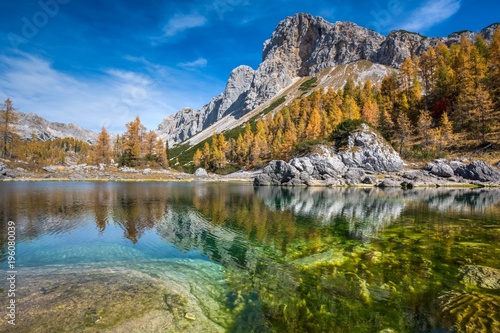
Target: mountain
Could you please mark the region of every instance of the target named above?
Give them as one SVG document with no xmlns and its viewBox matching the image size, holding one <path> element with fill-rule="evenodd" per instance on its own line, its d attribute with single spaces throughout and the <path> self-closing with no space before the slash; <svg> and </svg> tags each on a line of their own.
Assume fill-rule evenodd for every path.
<svg viewBox="0 0 500 333">
<path fill-rule="evenodd" d="M 17 133 L 24 139 L 31 140 L 33 132 L 35 134 L 38 140 L 46 141 L 58 138 L 63 138 L 72 137 L 82 141 L 85 141 L 92 144 L 97 141 L 98 134 L 90 130 L 85 129 L 74 123 L 67 124 L 56 122 L 51 122 L 33 113 L 26 114 L 18 111 L 19 122 L 17 126 Z"/>
<path fill-rule="evenodd" d="M 280 96 L 290 100 L 298 96 L 293 94 L 298 92 L 296 85 L 308 77 L 314 76 L 333 87 L 341 88 L 350 77 L 361 83 L 367 80 L 380 81 L 383 76 L 400 67 L 406 58 L 416 55 L 420 55 L 429 47 L 442 42 L 448 45 L 459 42 L 462 32 L 474 41 L 476 34 L 469 31 L 454 33 L 446 37 L 427 38 L 419 34 L 400 30 L 391 32 L 388 37 L 350 22 L 330 23 L 322 18 L 300 13 L 287 18 L 280 22 L 270 38 L 264 42 L 262 61 L 256 71 L 247 66 L 240 66 L 232 71 L 224 92 L 199 110 L 186 108 L 166 117 L 158 126 L 157 133 L 164 140 L 168 140 L 171 145 L 190 139 L 189 144 L 195 144 L 209 136 L 214 131 L 226 130 L 242 124 L 247 115 L 256 115 Z M 479 32 L 486 39 L 490 39 L 498 24 L 493 24 Z M 340 65 L 345 74 L 338 76 Z M 336 77 L 329 76 L 336 72 Z"/>
</svg>

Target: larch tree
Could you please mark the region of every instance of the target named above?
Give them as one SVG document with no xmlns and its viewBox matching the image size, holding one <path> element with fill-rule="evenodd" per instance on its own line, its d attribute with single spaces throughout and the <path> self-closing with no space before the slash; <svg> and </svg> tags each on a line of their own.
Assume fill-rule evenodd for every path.
<svg viewBox="0 0 500 333">
<path fill-rule="evenodd" d="M 103 127 L 98 135 L 98 139 L 94 148 L 94 163 L 102 163 L 106 164 L 109 163 L 112 155 L 110 140 L 110 137 L 105 127 Z"/>
<path fill-rule="evenodd" d="M 197 149 L 194 154 L 193 157 L 193 163 L 195 167 L 200 167 L 202 165 L 203 161 L 203 157 L 202 153 L 200 149 Z"/>
<path fill-rule="evenodd" d="M 133 166 L 138 165 L 142 156 L 142 144 L 145 128 L 141 123 L 139 116 L 136 116 L 135 120 L 130 122 L 125 125 L 127 129 L 123 136 L 124 136 L 124 141 L 123 145 L 124 153 L 124 164 Z"/>
<path fill-rule="evenodd" d="M 379 111 L 377 103 L 375 102 L 370 98 L 371 99 L 367 99 L 363 106 L 361 113 L 361 119 L 364 121 L 373 125 L 375 125 L 378 123 Z"/>
<path fill-rule="evenodd" d="M 405 112 L 400 112 L 397 119 L 396 128 L 396 135 L 398 140 L 399 148 L 399 154 L 404 157 L 405 149 L 411 137 L 412 131 L 412 126 L 410 120 Z"/>
<path fill-rule="evenodd" d="M 418 118 L 417 129 L 418 133 L 422 139 L 423 143 L 426 148 L 431 144 L 432 139 L 431 134 L 432 122 L 433 120 L 429 111 L 423 110 L 421 110 Z"/>
<path fill-rule="evenodd" d="M 141 155 L 147 160 L 154 160 L 156 155 L 155 153 L 157 141 L 157 135 L 155 131 L 151 130 L 149 132 L 145 132 L 143 136 L 142 145 L 142 153 Z"/>
<path fill-rule="evenodd" d="M 16 111 L 10 98 L 7 98 L 4 103 L 2 108 L 0 111 L 0 134 L 2 142 L 1 152 L 1 156 L 5 158 L 6 156 L 12 157 L 12 152 L 14 144 L 15 131 L 15 127 L 18 123 L 18 116 L 15 111 Z"/>
<path fill-rule="evenodd" d="M 321 119 L 320 114 L 318 108 L 314 107 L 311 112 L 306 128 L 306 134 L 308 139 L 312 139 L 313 140 L 318 139 L 321 133 Z"/>
<path fill-rule="evenodd" d="M 344 99 L 343 104 L 343 109 L 342 107 L 343 114 L 343 118 L 352 120 L 356 119 L 360 119 L 360 109 L 355 100 L 352 96 L 348 96 Z"/>
<path fill-rule="evenodd" d="M 166 168 L 169 166 L 167 154 L 167 150 L 163 141 L 160 137 L 156 141 L 155 148 L 156 162 L 164 168 Z"/>
</svg>

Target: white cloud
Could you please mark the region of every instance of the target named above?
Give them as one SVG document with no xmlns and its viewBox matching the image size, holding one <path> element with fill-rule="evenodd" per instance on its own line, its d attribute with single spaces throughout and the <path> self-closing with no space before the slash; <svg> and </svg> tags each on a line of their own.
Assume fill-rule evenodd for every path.
<svg viewBox="0 0 500 333">
<path fill-rule="evenodd" d="M 461 0 L 428 0 L 424 5 L 410 13 L 408 19 L 398 26 L 397 28 L 417 32 L 424 31 L 435 25 L 444 21 L 455 14 L 461 8 Z"/>
<path fill-rule="evenodd" d="M 206 67 L 206 66 L 208 63 L 207 59 L 203 58 L 199 58 L 199 59 L 189 62 L 183 62 L 178 64 L 178 66 L 187 69 L 193 69 Z"/>
<path fill-rule="evenodd" d="M 169 37 L 175 36 L 177 34 L 188 29 L 204 26 L 207 22 L 207 18 L 205 16 L 195 13 L 191 14 L 177 14 L 172 17 L 163 28 L 164 36 Z"/>
<path fill-rule="evenodd" d="M 193 98 L 188 90 L 170 77 L 180 77 L 176 71 L 171 75 L 154 77 L 146 70 L 144 74 L 120 69 L 109 69 L 98 75 L 89 76 L 73 75 L 54 69 L 51 62 L 28 54 L 20 53 L 15 55 L 0 55 L 0 99 L 4 101 L 8 96 L 12 99 L 16 108 L 25 113 L 33 112 L 49 120 L 67 123 L 73 122 L 91 130 L 99 131 L 101 126 L 105 126 L 111 131 L 117 133 L 123 132 L 126 123 L 134 119 L 135 115 L 139 115 L 143 123 L 150 129 L 154 129 L 165 116 L 176 111 L 185 106 L 199 107 L 202 103 L 209 100 L 206 90 L 200 97 L 203 101 Z"/>
</svg>

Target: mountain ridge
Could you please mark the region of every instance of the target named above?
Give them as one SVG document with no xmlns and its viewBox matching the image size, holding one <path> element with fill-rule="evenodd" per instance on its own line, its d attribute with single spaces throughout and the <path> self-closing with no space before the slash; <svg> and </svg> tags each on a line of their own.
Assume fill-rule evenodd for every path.
<svg viewBox="0 0 500 333">
<path fill-rule="evenodd" d="M 400 30 L 392 31 L 386 36 L 351 22 L 339 22 L 331 23 L 322 18 L 303 13 L 300 13 L 286 18 L 279 23 L 269 39 L 263 43 L 262 61 L 256 70 L 244 65 L 236 68 L 231 73 L 224 91 L 199 110 L 188 108 L 181 109 L 175 114 L 165 117 L 156 130 L 157 134 L 171 145 L 186 141 L 201 132 L 213 128 L 216 123 L 229 116 L 239 118 L 277 97 L 282 92 L 304 77 L 317 75 L 325 69 L 355 63 L 359 61 L 369 61 L 376 65 L 382 65 L 395 69 L 399 68 L 406 58 L 416 55 L 420 55 L 431 46 L 435 47 L 440 42 L 450 45 L 459 42 L 462 32 L 456 32 L 444 37 L 426 37 L 417 33 Z M 464 32 L 473 41 L 479 33 L 489 40 L 500 23 L 493 23 L 476 34 L 472 32 Z M 229 82 L 238 82 L 234 87 Z"/>
<path fill-rule="evenodd" d="M 93 144 L 97 141 L 98 134 L 90 130 L 86 129 L 75 123 L 68 123 L 52 122 L 34 113 L 29 113 L 17 112 L 19 118 L 19 122 L 16 126 L 17 133 L 25 140 L 31 140 L 33 133 L 37 140 L 44 141 L 70 137 Z"/>
</svg>

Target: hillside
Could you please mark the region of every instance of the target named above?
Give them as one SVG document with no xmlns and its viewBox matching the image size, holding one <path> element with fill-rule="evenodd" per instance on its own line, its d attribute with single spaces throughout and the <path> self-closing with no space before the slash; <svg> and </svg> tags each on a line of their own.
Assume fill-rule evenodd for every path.
<svg viewBox="0 0 500 333">
<path fill-rule="evenodd" d="M 373 83 L 381 82 L 382 77 L 381 73 L 388 73 L 390 68 L 399 69 L 406 58 L 416 55 L 419 56 L 430 47 L 436 47 L 440 42 L 448 46 L 459 42 L 463 33 L 474 42 L 476 35 L 472 32 L 453 33 L 446 37 L 428 38 L 416 33 L 404 31 L 394 31 L 385 36 L 350 22 L 342 22 L 330 23 L 320 17 L 315 18 L 308 14 L 298 14 L 283 20 L 278 24 L 270 39 L 264 42 L 262 62 L 255 71 L 247 66 L 241 66 L 232 71 L 224 92 L 214 98 L 200 110 L 185 108 L 173 115 L 168 116 L 158 125 L 157 133 L 164 141 L 168 141 L 171 146 L 190 139 L 188 144 L 195 144 L 210 136 L 215 131 L 219 132 L 241 125 L 244 121 L 238 119 L 251 117 L 263 110 L 274 100 L 287 96 L 287 100 L 294 99 L 295 95 L 287 95 L 294 90 L 294 85 L 311 76 L 321 76 L 322 86 L 343 87 L 348 77 L 327 73 L 326 69 L 336 73 L 343 71 L 343 66 L 371 62 L 374 66 L 362 66 L 352 70 L 357 77 L 357 82 L 362 83 L 369 78 Z M 498 24 L 493 24 L 479 32 L 485 39 L 490 40 Z M 204 132 L 196 137 L 199 132 Z"/>
</svg>

